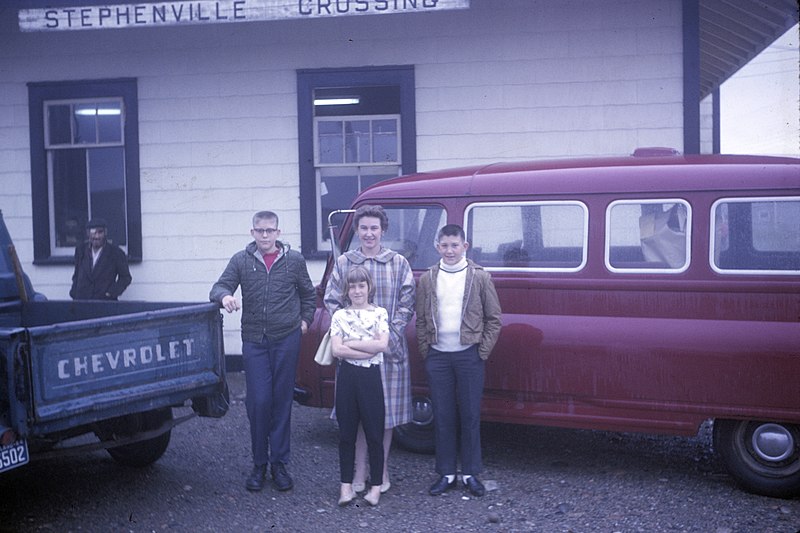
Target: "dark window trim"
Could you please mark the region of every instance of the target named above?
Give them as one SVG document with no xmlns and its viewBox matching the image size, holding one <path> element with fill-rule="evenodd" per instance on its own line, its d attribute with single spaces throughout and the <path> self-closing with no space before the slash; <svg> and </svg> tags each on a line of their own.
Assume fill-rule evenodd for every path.
<svg viewBox="0 0 800 533">
<path fill-rule="evenodd" d="M 415 82 L 413 66 L 385 66 L 374 67 L 335 69 L 310 69 L 297 71 L 299 165 L 299 185 L 301 212 L 301 244 L 304 256 L 309 259 L 325 259 L 331 252 L 327 250 L 317 250 L 317 230 L 316 209 L 317 205 L 313 145 L 313 92 L 315 88 L 395 85 L 400 87 L 401 114 L 402 174 L 410 174 L 416 172 L 416 137 Z"/>
<path fill-rule="evenodd" d="M 124 134 L 126 158 L 125 162 L 128 235 L 128 256 L 130 262 L 142 262 L 142 232 L 138 122 L 138 93 L 136 78 L 121 78 L 102 80 L 81 80 L 62 82 L 44 82 L 28 83 L 32 202 L 34 250 L 34 264 L 72 264 L 73 256 L 52 256 L 50 246 L 50 219 L 48 182 L 44 136 L 44 102 L 48 100 L 97 98 L 114 96 L 123 98 L 126 116 Z"/>
</svg>

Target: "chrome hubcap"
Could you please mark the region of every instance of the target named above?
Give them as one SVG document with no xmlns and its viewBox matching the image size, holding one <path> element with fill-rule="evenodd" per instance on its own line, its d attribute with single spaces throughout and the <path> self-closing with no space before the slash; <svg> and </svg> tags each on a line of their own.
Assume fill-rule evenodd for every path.
<svg viewBox="0 0 800 533">
<path fill-rule="evenodd" d="M 762 460 L 770 462 L 780 462 L 790 457 L 794 450 L 795 444 L 793 435 L 785 427 L 778 424 L 769 423 L 762 425 L 755 429 L 752 436 L 752 447 L 754 451 Z"/>
<path fill-rule="evenodd" d="M 414 397 L 412 401 L 412 423 L 419 426 L 426 426 L 432 424 L 434 416 L 433 413 L 432 404 L 429 398 L 425 397 Z"/>
</svg>

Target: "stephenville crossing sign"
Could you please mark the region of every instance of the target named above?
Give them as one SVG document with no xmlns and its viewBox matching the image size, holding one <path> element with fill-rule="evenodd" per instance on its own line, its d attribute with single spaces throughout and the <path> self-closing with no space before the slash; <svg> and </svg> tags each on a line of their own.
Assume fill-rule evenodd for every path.
<svg viewBox="0 0 800 533">
<path fill-rule="evenodd" d="M 104 29 L 240 22 L 311 18 L 323 18 L 343 16 L 437 11 L 469 8 L 469 0 L 194 0 L 181 1 L 73 7 L 58 7 L 38 9 L 24 9 L 19 11 L 19 28 L 23 32 Z"/>
</svg>

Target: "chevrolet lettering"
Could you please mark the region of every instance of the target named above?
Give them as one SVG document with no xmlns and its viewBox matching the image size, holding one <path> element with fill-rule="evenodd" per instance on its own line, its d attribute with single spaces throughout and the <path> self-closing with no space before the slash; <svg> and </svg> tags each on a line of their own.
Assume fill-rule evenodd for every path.
<svg viewBox="0 0 800 533">
<path fill-rule="evenodd" d="M 180 359 L 190 359 L 194 358 L 193 351 L 194 339 L 187 338 L 181 340 L 171 341 L 161 344 L 139 346 L 103 352 L 60 359 L 57 364 L 59 379 L 67 379 L 74 377 L 86 376 L 145 368 Z"/>
</svg>

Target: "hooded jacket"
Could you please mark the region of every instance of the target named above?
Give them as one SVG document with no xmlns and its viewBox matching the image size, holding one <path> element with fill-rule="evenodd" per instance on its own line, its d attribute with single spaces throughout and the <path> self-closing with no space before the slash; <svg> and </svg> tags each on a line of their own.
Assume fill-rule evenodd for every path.
<svg viewBox="0 0 800 533">
<path fill-rule="evenodd" d="M 262 342 L 265 335 L 269 339 L 283 338 L 301 326 L 302 319 L 310 326 L 314 318 L 316 299 L 315 289 L 310 279 L 304 258 L 299 252 L 292 251 L 289 246 L 277 241 L 279 254 L 269 271 L 254 240 L 244 249 L 233 256 L 217 282 L 213 285 L 209 296 L 211 301 L 221 303 L 224 297 L 233 294 L 241 285 L 242 303 L 241 320 L 242 340 L 248 342 Z"/>
</svg>

